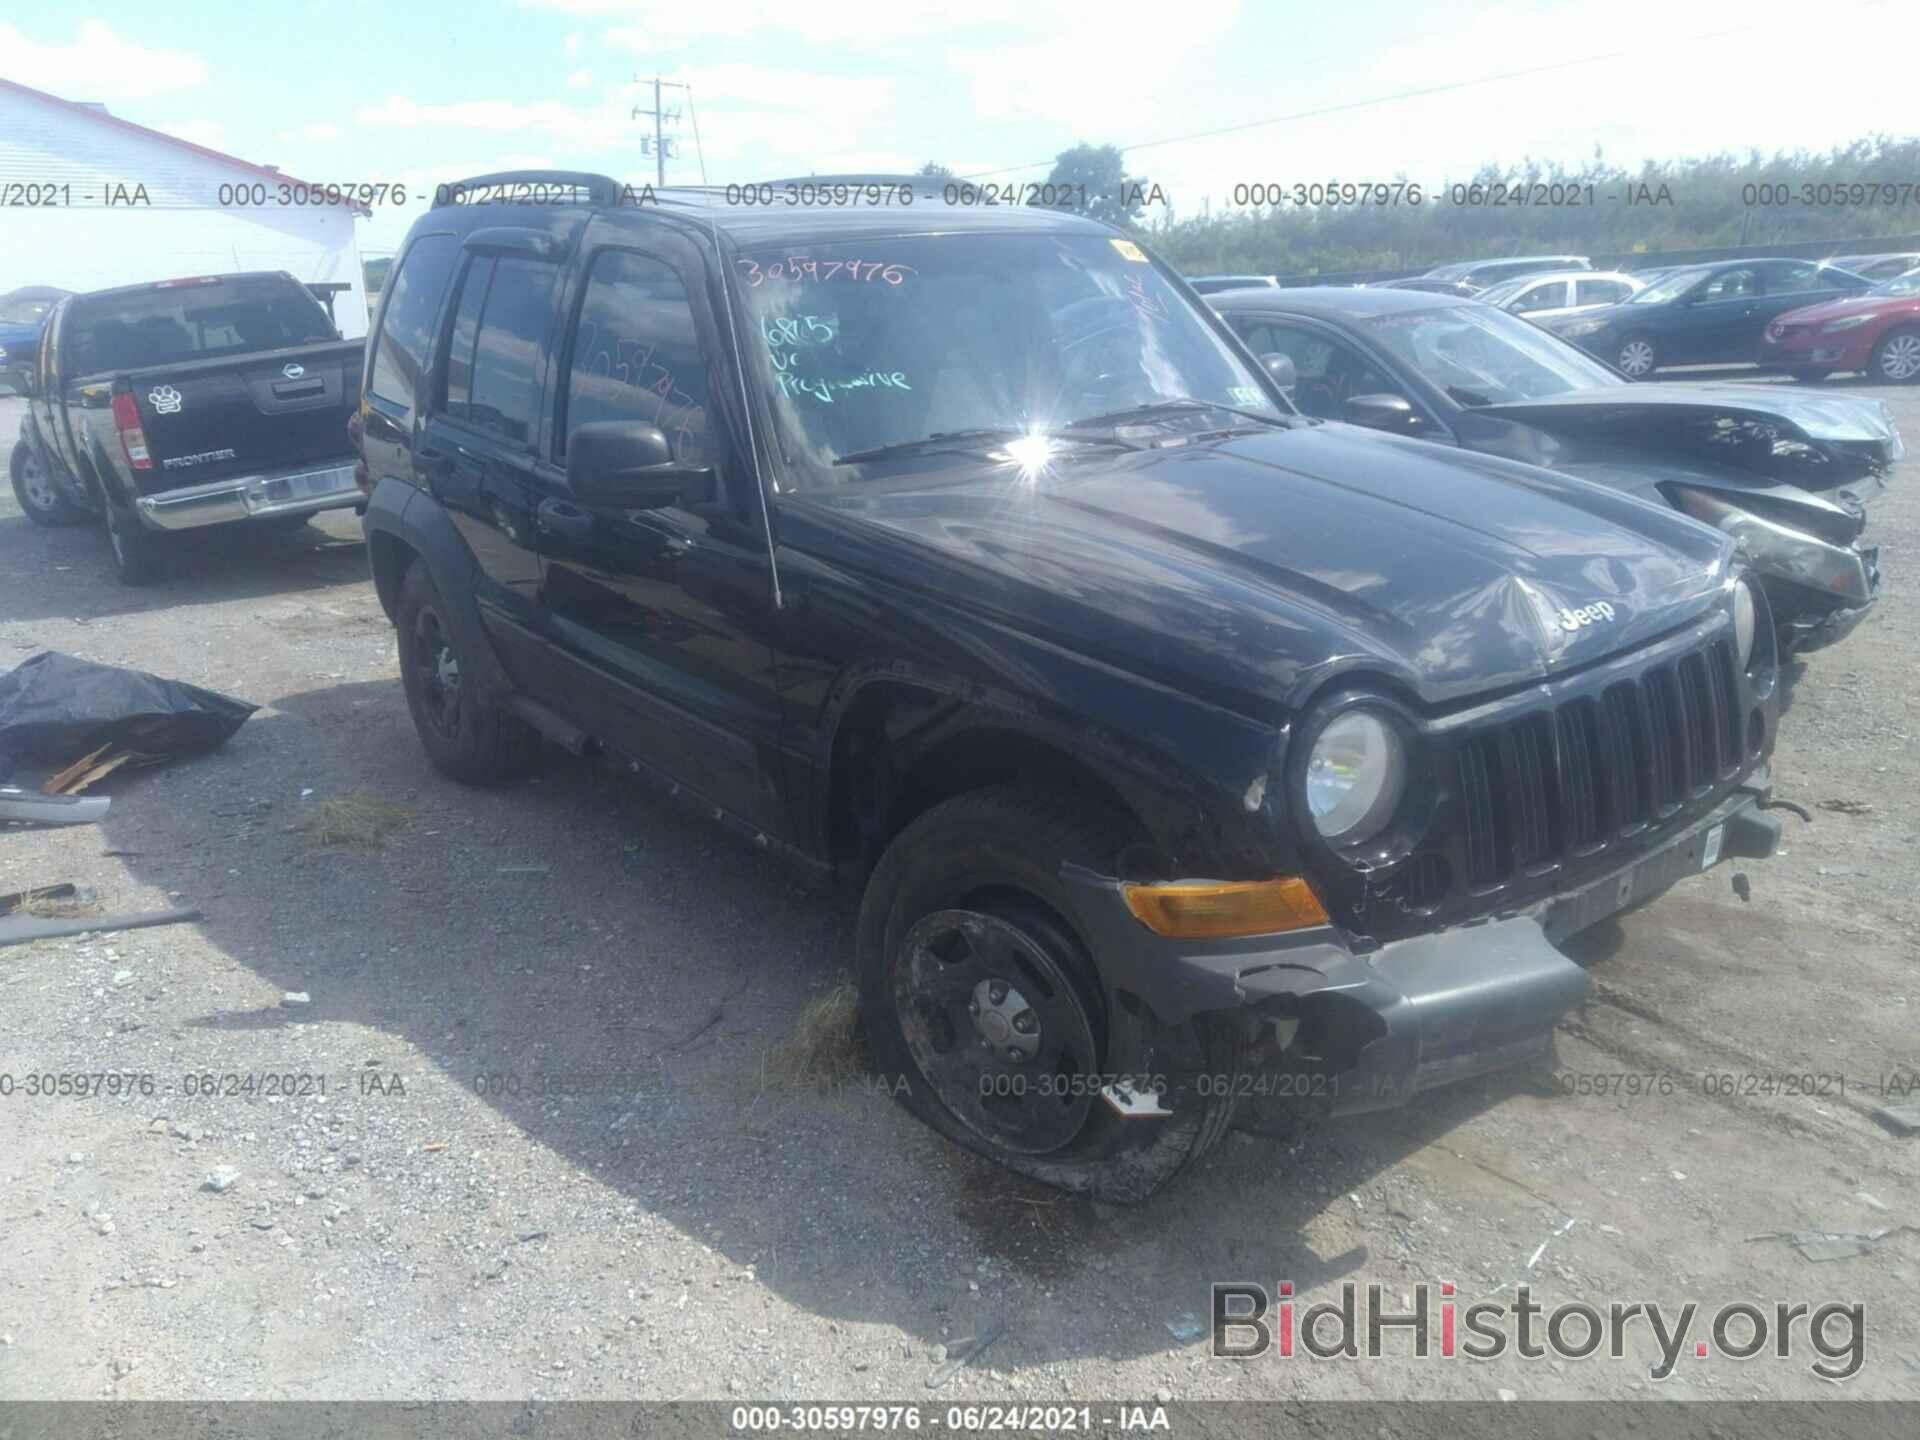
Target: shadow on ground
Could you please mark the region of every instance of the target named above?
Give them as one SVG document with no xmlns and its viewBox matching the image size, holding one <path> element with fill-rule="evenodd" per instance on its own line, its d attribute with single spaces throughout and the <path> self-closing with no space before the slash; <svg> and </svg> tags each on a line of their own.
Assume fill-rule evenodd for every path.
<svg viewBox="0 0 1920 1440">
<path fill-rule="evenodd" d="M 1207 1280 L 1285 1276 L 1307 1293 L 1370 1264 L 1365 1246 L 1319 1255 L 1300 1230 L 1326 1207 L 1528 1081 L 1511 1079 L 1464 1085 L 1395 1114 L 1334 1126 L 1292 1146 L 1240 1137 L 1144 1208 L 1113 1213 L 1029 1183 L 947 1145 L 870 1088 L 784 1094 L 763 1082 L 762 1061 L 805 1001 L 844 976 L 850 900 L 804 887 L 782 867 L 666 801 L 554 752 L 538 779 L 495 790 L 468 790 L 439 778 L 420 753 L 396 682 L 313 689 L 278 701 L 217 754 L 119 783 L 105 838 L 138 878 L 205 910 L 202 934 L 277 990 L 308 991 L 310 1007 L 216 1010 L 192 1018 L 186 1036 L 307 1025 L 296 1045 L 313 1047 L 334 1021 L 405 1041 L 462 1093 L 448 1113 L 469 1117 L 479 1077 L 519 1077 L 519 1090 L 489 1082 L 485 1102 L 517 1135 L 489 1126 L 489 1165 L 502 1147 L 537 1146 L 724 1254 L 792 1304 L 831 1320 L 884 1323 L 926 1341 L 979 1317 L 965 1283 L 982 1255 L 1034 1282 L 1017 1291 L 1047 1305 L 1132 1312 L 1126 1323 L 1046 1323 L 1040 1314 L 1010 1315 L 1005 1362 L 1159 1353 L 1180 1348 L 1159 1320 L 1180 1311 L 1205 1312 Z M 301 789 L 370 791 L 404 802 L 414 817 L 377 852 L 316 850 L 295 828 Z M 368 1167 L 420 1164 L 418 1139 L 409 1131 Z M 392 1063 L 391 1048 L 354 1037 L 344 1063 Z M 590 1078 L 574 1095 L 535 1093 L 538 1075 Z M 372 1112 L 396 1131 L 420 1118 L 391 1108 Z M 283 1063 L 319 1068 L 291 1052 Z"/>
</svg>

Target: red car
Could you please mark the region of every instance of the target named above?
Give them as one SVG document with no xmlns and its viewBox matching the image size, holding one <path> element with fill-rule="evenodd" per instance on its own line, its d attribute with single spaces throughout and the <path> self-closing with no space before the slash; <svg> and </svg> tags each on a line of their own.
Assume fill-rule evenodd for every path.
<svg viewBox="0 0 1920 1440">
<path fill-rule="evenodd" d="M 1773 320 L 1764 330 L 1759 359 L 1763 368 L 1785 370 L 1799 380 L 1813 381 L 1836 371 L 1864 371 L 1875 379 L 1895 383 L 1920 383 L 1920 267 L 1858 294 L 1789 311 Z"/>
</svg>

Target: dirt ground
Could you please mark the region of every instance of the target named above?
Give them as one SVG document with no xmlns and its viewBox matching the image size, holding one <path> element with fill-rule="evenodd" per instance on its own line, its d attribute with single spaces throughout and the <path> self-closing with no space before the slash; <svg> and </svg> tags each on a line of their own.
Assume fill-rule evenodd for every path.
<svg viewBox="0 0 1920 1440">
<path fill-rule="evenodd" d="M 189 904 L 200 923 L 0 948 L 0 1229 L 0 1398 L 1233 1398 L 1920 1397 L 1920 1229 L 1920 1137 L 1897 1139 L 1871 1117 L 1886 1077 L 1920 1073 L 1920 769 L 1914 603 L 1920 591 L 1920 456 L 1874 512 L 1888 580 L 1879 610 L 1844 646 L 1812 657 L 1794 686 L 1776 758 L 1779 792 L 1811 809 L 1740 899 L 1723 867 L 1579 942 L 1598 985 L 1557 1041 L 1561 1076 L 1668 1073 L 1673 1095 L 1568 1095 L 1539 1072 L 1471 1083 L 1288 1146 L 1241 1136 L 1144 1209 L 1113 1211 L 1026 1184 L 952 1149 L 871 1090 L 804 1091 L 771 1083 L 764 1062 L 807 1002 L 845 977 L 849 908 L 664 801 L 556 754 L 538 779 L 493 792 L 463 789 L 430 770 L 413 736 L 351 514 L 269 546 L 210 543 L 180 577 L 148 591 L 116 584 L 98 530 L 38 530 L 0 497 L 0 669 L 49 647 L 220 688 L 264 707 L 221 752 L 104 781 L 113 812 L 94 828 L 0 831 L 0 891 L 72 880 L 98 915 Z M 1403 1338 L 1381 1360 L 1211 1359 L 1204 1334 L 1211 1281 L 1291 1282 L 1302 1306 L 1375 1282 L 1394 1303 L 1422 1282 L 1453 1282 L 1461 1306 L 1529 1283 L 1537 1302 L 1862 1303 L 1866 1364 L 1840 1389 L 1810 1371 L 1814 1355 L 1684 1358 L 1659 1382 L 1650 1333 L 1630 1331 L 1628 1359 L 1411 1360 Z M 304 827 L 318 805 L 356 791 L 403 806 L 378 849 L 321 845 Z M 26 1075 L 102 1071 L 153 1075 L 152 1096 L 28 1097 Z M 190 1094 L 197 1077 L 324 1075 L 325 1095 Z M 1870 1253 L 1815 1263 L 1775 1233 L 1889 1228 Z M 1004 1326 L 991 1346 L 931 1391 L 951 1347 Z M 1920 390 L 1872 389 L 1888 402 L 1920 448 Z M 11 443 L 20 405 L 5 400 L 0 431 Z"/>
</svg>

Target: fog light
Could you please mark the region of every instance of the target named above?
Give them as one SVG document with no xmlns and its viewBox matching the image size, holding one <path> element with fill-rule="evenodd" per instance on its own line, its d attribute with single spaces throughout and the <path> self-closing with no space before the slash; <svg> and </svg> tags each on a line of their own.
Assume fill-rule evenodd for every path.
<svg viewBox="0 0 1920 1440">
<path fill-rule="evenodd" d="M 1163 936 L 1195 939 L 1224 938 L 1281 932 L 1328 924 L 1328 914 L 1307 882 L 1299 877 L 1280 877 L 1268 880 L 1240 882 L 1187 881 L 1152 884 L 1126 884 L 1121 889 L 1130 910 L 1146 927 Z"/>
</svg>

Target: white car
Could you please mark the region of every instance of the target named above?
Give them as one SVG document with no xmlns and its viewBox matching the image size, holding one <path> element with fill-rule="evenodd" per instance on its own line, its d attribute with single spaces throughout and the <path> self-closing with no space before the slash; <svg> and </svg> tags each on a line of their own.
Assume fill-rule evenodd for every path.
<svg viewBox="0 0 1920 1440">
<path fill-rule="evenodd" d="M 1646 285 L 1644 280 L 1623 272 L 1589 271 L 1564 271 L 1525 275 L 1488 287 L 1474 298 L 1493 304 L 1541 325 L 1586 310 L 1624 302 Z"/>
</svg>

